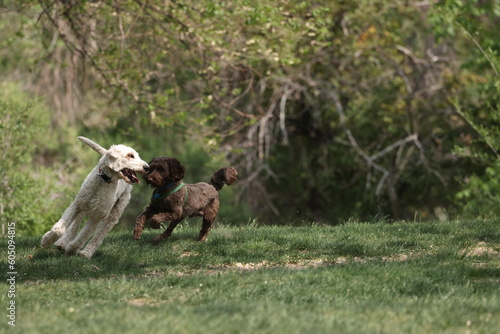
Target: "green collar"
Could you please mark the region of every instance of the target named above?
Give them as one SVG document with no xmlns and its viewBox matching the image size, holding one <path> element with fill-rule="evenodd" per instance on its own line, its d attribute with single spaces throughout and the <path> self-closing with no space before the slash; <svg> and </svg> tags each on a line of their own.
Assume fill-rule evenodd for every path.
<svg viewBox="0 0 500 334">
<path fill-rule="evenodd" d="M 151 199 L 151 203 L 156 203 L 174 193 L 178 191 L 184 187 L 185 185 L 182 181 L 178 186 L 173 189 L 162 195 L 161 195 L 155 191 L 152 196 Z M 188 199 L 188 192 L 186 187 L 185 199 L 184 204 L 186 204 Z"/>
</svg>

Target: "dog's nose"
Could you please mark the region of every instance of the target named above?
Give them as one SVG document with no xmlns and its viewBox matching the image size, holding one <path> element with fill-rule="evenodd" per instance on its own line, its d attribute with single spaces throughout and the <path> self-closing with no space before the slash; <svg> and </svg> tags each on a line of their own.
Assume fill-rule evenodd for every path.
<svg viewBox="0 0 500 334">
<path fill-rule="evenodd" d="M 144 171 L 147 173 L 149 170 L 149 164 L 148 166 L 147 164 L 143 166 Z"/>
</svg>

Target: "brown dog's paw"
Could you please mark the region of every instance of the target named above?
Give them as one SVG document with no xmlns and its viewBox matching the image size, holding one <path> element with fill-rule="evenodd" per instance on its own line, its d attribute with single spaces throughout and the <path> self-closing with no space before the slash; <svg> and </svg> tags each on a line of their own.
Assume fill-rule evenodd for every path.
<svg viewBox="0 0 500 334">
<path fill-rule="evenodd" d="M 150 220 L 150 225 L 152 228 L 156 228 L 152 226 L 159 226 L 165 221 L 161 218 L 163 217 L 159 214 L 156 214 L 152 216 Z"/>
<path fill-rule="evenodd" d="M 161 228 L 161 223 L 157 221 L 151 221 L 150 223 L 150 227 L 153 229 L 157 229 Z"/>
</svg>

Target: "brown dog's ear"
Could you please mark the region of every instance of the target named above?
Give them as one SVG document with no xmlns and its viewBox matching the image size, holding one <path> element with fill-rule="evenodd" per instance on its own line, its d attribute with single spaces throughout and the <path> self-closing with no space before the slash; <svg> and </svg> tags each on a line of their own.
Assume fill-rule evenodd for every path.
<svg viewBox="0 0 500 334">
<path fill-rule="evenodd" d="M 169 162 L 170 174 L 171 177 L 175 179 L 175 181 L 178 181 L 183 179 L 185 174 L 185 168 L 180 162 L 180 161 L 175 158 L 171 158 Z"/>
</svg>

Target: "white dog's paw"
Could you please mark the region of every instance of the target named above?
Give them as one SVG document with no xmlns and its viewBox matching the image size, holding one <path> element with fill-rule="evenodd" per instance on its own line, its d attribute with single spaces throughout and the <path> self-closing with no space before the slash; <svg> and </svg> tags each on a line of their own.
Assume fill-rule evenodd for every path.
<svg viewBox="0 0 500 334">
<path fill-rule="evenodd" d="M 91 258 L 93 254 L 90 250 L 86 249 L 82 249 L 84 250 L 80 250 L 78 253 L 79 256 L 89 259 Z"/>
<path fill-rule="evenodd" d="M 55 232 L 51 230 L 44 234 L 41 240 L 41 246 L 45 248 L 49 247 L 50 246 L 59 239 L 60 235 L 59 235 Z"/>
<path fill-rule="evenodd" d="M 76 246 L 71 242 L 70 243 L 66 245 L 65 250 L 66 255 L 75 255 L 78 249 L 78 247 L 74 247 Z"/>
<path fill-rule="evenodd" d="M 65 250 L 66 244 L 66 242 L 64 240 L 61 239 L 57 240 L 54 244 L 54 246 L 61 250 Z"/>
</svg>

